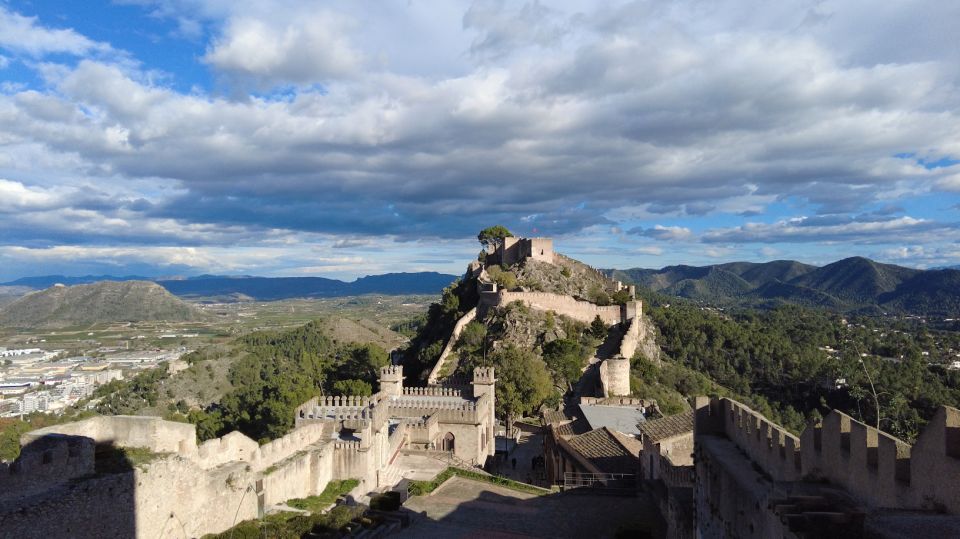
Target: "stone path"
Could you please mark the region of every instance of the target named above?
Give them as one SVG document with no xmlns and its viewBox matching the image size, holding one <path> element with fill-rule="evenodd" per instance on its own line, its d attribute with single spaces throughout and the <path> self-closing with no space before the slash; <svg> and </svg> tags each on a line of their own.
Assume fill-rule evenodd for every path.
<svg viewBox="0 0 960 539">
<path fill-rule="evenodd" d="M 398 535 L 402 538 L 444 538 L 455 539 L 478 538 L 612 538 L 619 527 L 627 525 L 653 531 L 658 518 L 652 500 L 645 495 L 630 497 L 573 493 L 536 496 L 456 476 L 436 490 L 432 495 L 412 498 L 405 504 L 406 508 L 422 515 L 417 521 Z"/>
</svg>

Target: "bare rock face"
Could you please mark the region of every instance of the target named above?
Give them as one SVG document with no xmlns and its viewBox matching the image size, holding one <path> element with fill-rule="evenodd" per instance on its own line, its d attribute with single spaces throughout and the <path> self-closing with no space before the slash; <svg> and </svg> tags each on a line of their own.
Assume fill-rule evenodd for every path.
<svg viewBox="0 0 960 539">
<path fill-rule="evenodd" d="M 151 282 L 141 281 L 104 281 L 92 284 L 71 286 L 56 285 L 47 289 L 29 294 L 6 306 L 0 313 L 0 325 L 11 327 L 32 328 L 75 326 L 84 326 L 99 323 L 160 320 L 171 321 L 188 321 L 201 318 L 202 314 L 197 309 L 174 296 L 161 286 Z"/>
<path fill-rule="evenodd" d="M 557 253 L 553 264 L 531 259 L 527 259 L 511 269 L 516 273 L 519 286 L 525 290 L 548 292 L 580 298 L 589 299 L 599 290 L 604 290 L 608 287 L 609 281 L 590 266 L 564 256 Z"/>
</svg>

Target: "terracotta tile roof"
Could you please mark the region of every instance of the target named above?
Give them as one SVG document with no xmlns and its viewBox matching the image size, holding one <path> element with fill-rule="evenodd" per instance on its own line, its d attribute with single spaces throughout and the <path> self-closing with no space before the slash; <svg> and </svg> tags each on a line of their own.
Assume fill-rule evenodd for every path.
<svg viewBox="0 0 960 539">
<path fill-rule="evenodd" d="M 693 411 L 690 410 L 682 413 L 662 418 L 646 421 L 640 425 L 640 430 L 644 437 L 648 437 L 652 443 L 686 433 L 692 433 L 693 427 Z"/>
<path fill-rule="evenodd" d="M 573 418 L 568 417 L 562 410 L 550 410 L 543 412 L 543 420 L 544 424 L 559 423 L 563 422 L 568 421 Z"/>
<path fill-rule="evenodd" d="M 572 421 L 561 424 L 555 426 L 555 431 L 557 435 L 565 438 L 578 435 L 583 434 L 589 431 L 589 426 L 584 420 L 577 418 Z"/>
<path fill-rule="evenodd" d="M 634 474 L 638 472 L 639 458 L 634 454 L 623 444 L 612 430 L 602 427 L 573 437 L 567 440 L 569 446 L 598 469 L 605 473 L 625 473 Z"/>
</svg>

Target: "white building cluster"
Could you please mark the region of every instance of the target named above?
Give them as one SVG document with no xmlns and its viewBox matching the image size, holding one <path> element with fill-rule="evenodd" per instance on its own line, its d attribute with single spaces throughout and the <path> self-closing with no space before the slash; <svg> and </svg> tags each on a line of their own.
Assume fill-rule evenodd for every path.
<svg viewBox="0 0 960 539">
<path fill-rule="evenodd" d="M 1 349 L 0 354 L 0 417 L 8 417 L 35 412 L 57 413 L 85 398 L 91 396 L 96 388 L 113 380 L 120 380 L 136 371 L 155 368 L 162 362 L 176 363 L 185 350 L 170 351 L 166 350 L 131 351 L 109 354 L 100 359 L 87 356 L 77 356 L 64 359 L 55 359 L 63 354 L 63 350 L 21 349 Z"/>
</svg>

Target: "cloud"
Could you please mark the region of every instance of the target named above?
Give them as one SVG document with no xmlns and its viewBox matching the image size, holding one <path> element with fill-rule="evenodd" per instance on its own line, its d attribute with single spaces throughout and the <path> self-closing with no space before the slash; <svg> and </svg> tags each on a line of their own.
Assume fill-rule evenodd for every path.
<svg viewBox="0 0 960 539">
<path fill-rule="evenodd" d="M 627 234 L 633 235 L 637 235 L 664 241 L 680 241 L 689 239 L 694 235 L 689 228 L 676 226 L 663 226 L 658 224 L 651 228 L 645 229 L 641 227 L 636 227 L 627 231 Z"/>
<path fill-rule="evenodd" d="M 70 29 L 53 29 L 37 24 L 37 18 L 25 16 L 11 11 L 0 5 L 0 47 L 12 52 L 24 54 L 36 58 L 55 53 L 64 53 L 76 56 L 82 56 L 99 53 L 108 53 L 114 51 L 109 44 L 94 41 Z"/>
<path fill-rule="evenodd" d="M 892 218 L 882 216 L 864 215 L 854 217 L 837 215 L 800 217 L 783 220 L 772 223 L 749 223 L 738 227 L 714 229 L 706 231 L 701 237 L 701 241 L 708 243 L 816 243 L 839 242 L 879 243 L 890 242 L 892 237 L 901 242 L 908 238 L 925 241 L 942 234 L 957 236 L 956 225 L 941 223 L 927 219 L 919 219 L 908 216 Z"/>
<path fill-rule="evenodd" d="M 325 10 L 297 10 L 269 18 L 254 16 L 234 16 L 229 19 L 221 35 L 215 38 L 203 59 L 212 66 L 228 74 L 251 79 L 268 86 L 285 83 L 302 84 L 318 83 L 346 77 L 355 73 L 362 63 L 362 54 L 354 48 L 344 31 L 356 26 L 351 20 L 341 15 Z"/>
<path fill-rule="evenodd" d="M 476 57 L 486 60 L 500 59 L 518 49 L 528 46 L 548 47 L 558 44 L 569 31 L 569 26 L 560 11 L 546 7 L 537 1 L 527 2 L 515 10 L 508 10 L 504 0 L 478 0 L 473 2 L 463 17 L 463 29 L 478 32 L 470 46 L 470 53 Z"/>
<path fill-rule="evenodd" d="M 107 44 L 3 10 L 0 36 L 27 36 L 13 54 L 42 81 L 4 85 L 0 97 L 0 190 L 0 240 L 28 245 L 101 243 L 192 246 L 268 244 L 323 236 L 323 249 L 360 249 L 369 238 L 403 239 L 470 238 L 481 227 L 500 222 L 522 234 L 573 235 L 587 231 L 630 229 L 633 236 L 688 243 L 703 229 L 702 241 L 714 244 L 846 241 L 879 244 L 903 235 L 926 242 L 955 237 L 953 224 L 940 222 L 915 201 L 960 191 L 955 168 L 922 166 L 960 155 L 960 58 L 949 42 L 908 30 L 921 21 L 941 37 L 957 8 L 942 2 L 883 6 L 858 1 L 833 4 L 747 2 L 597 3 L 591 5 L 488 2 L 436 5 L 331 1 L 326 3 L 175 0 L 129 0 L 175 22 L 183 19 L 192 38 L 211 36 L 198 53 L 216 81 L 211 86 L 159 75 L 148 66 L 110 61 Z M 899 211 L 870 213 L 899 197 L 912 216 Z M 675 226 L 650 226 L 669 214 Z M 808 216 L 777 221 L 766 214 Z M 903 36 L 894 48 L 889 35 Z"/>
</svg>

